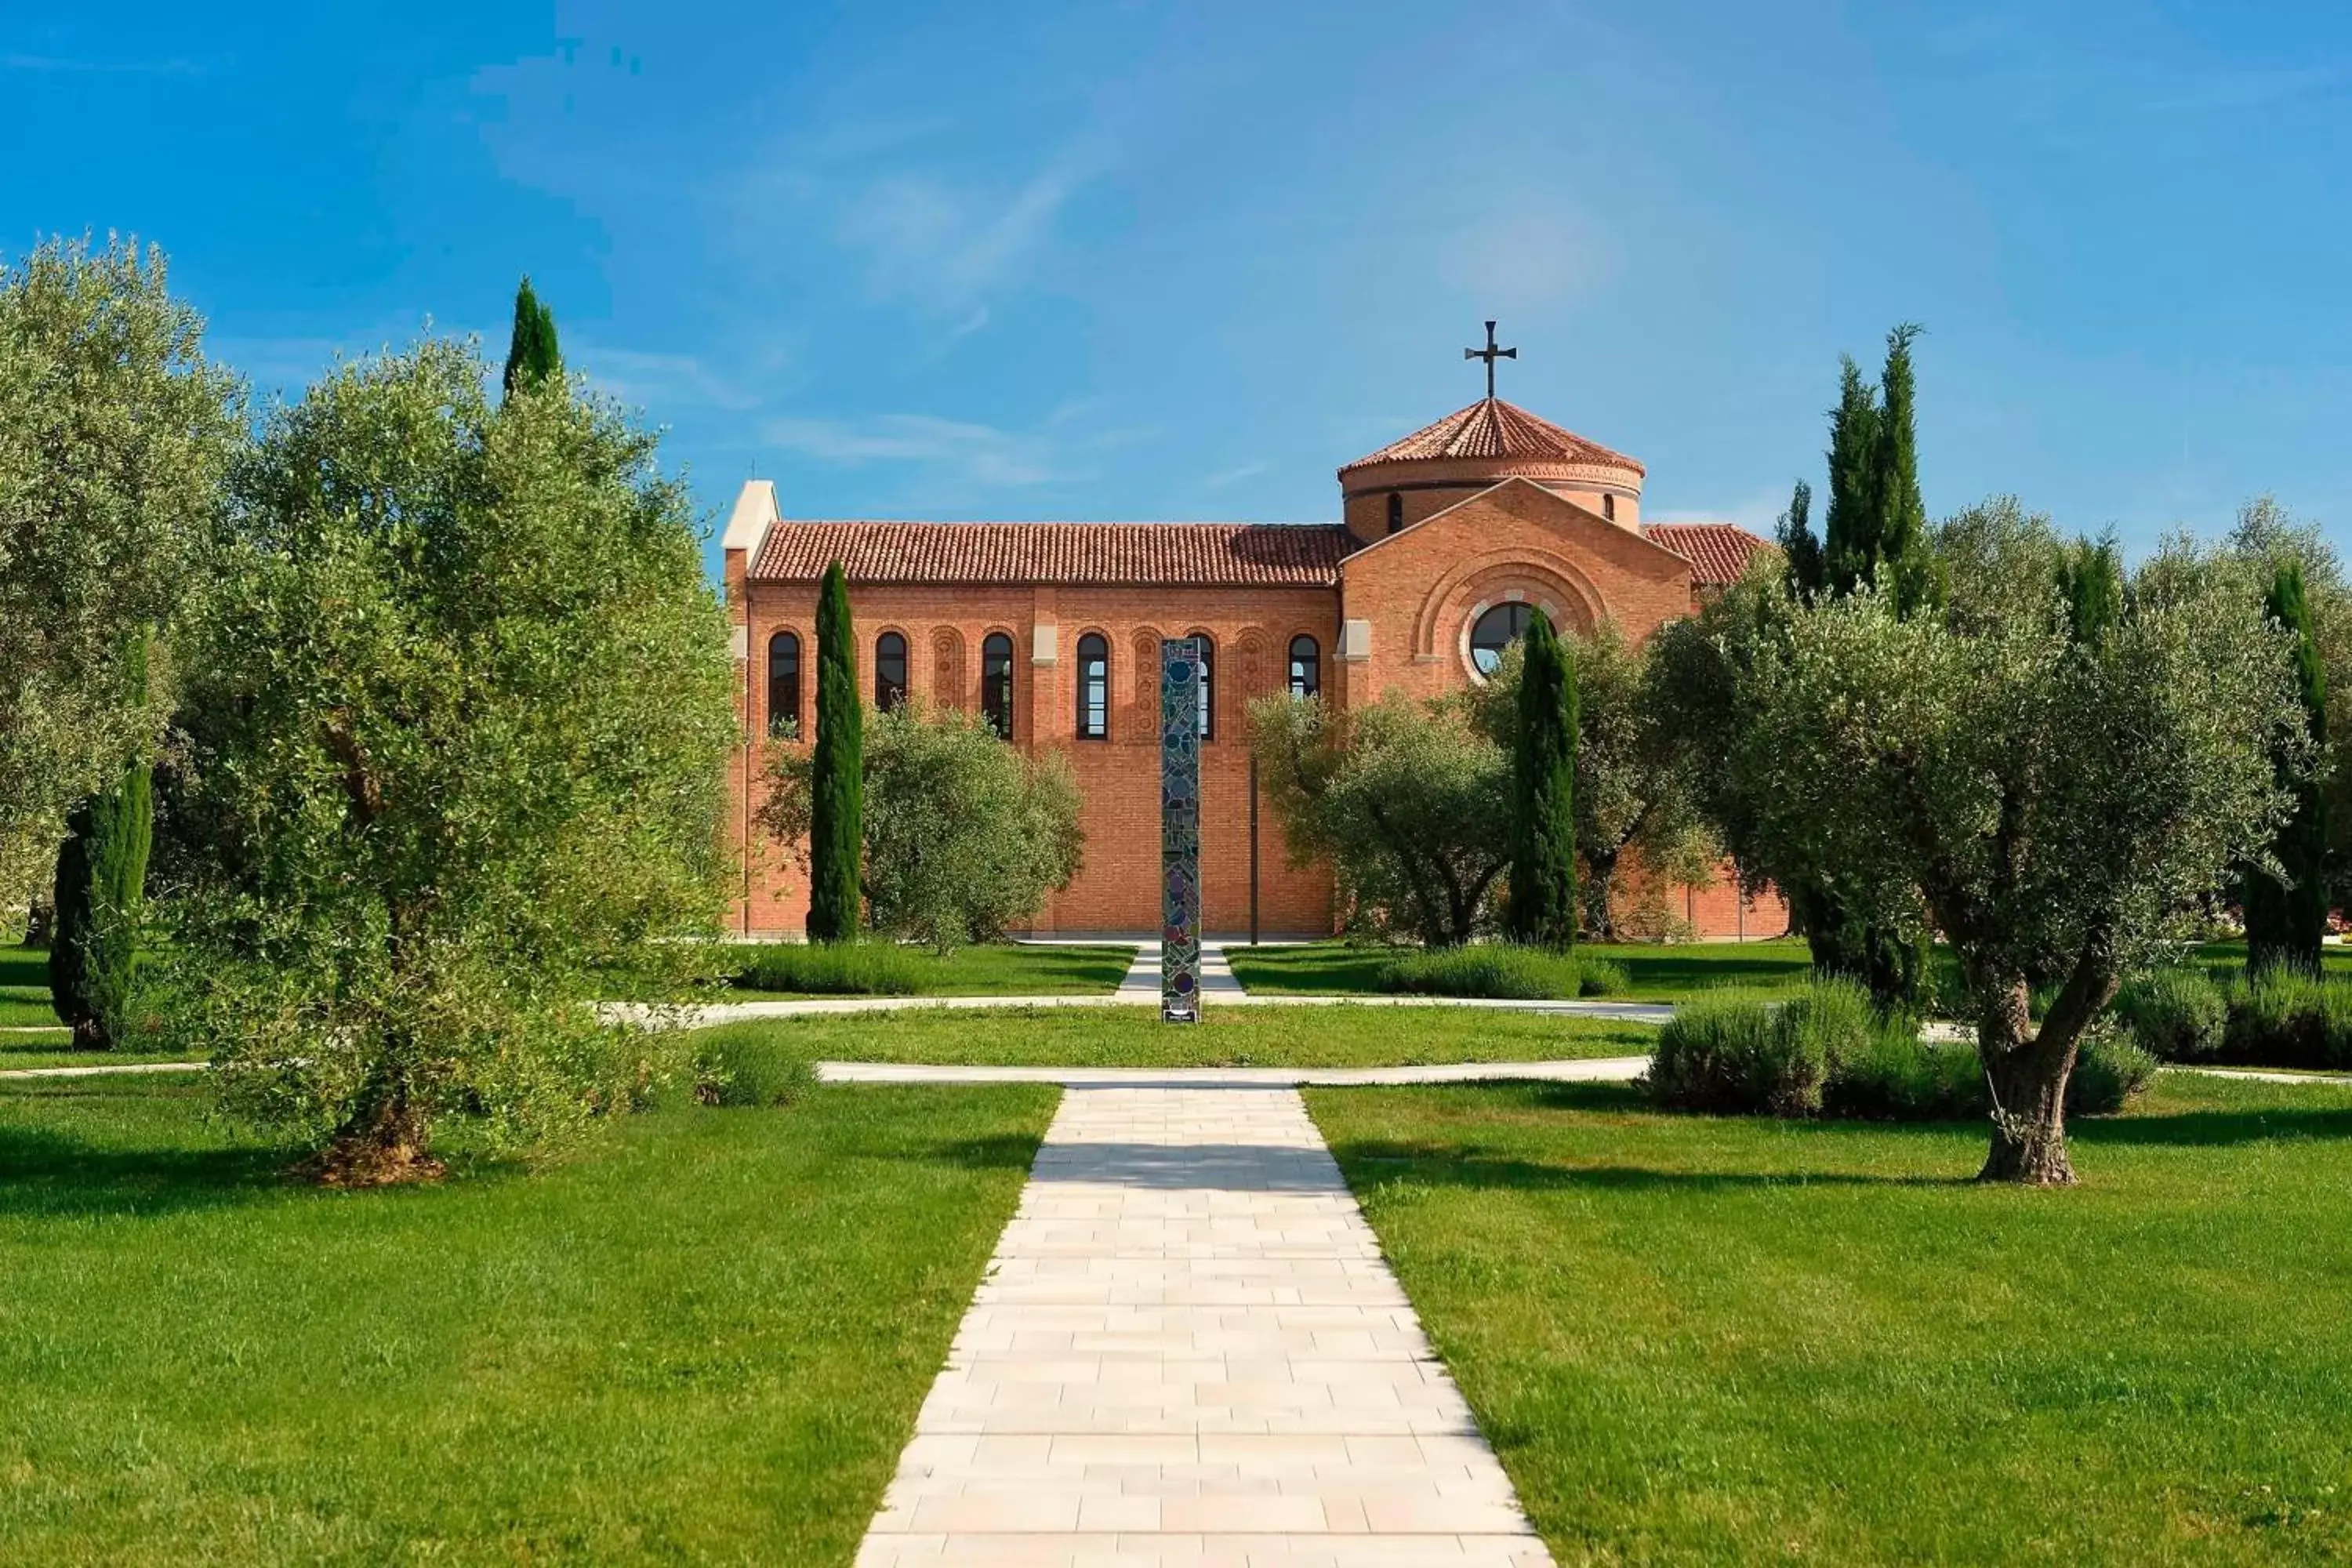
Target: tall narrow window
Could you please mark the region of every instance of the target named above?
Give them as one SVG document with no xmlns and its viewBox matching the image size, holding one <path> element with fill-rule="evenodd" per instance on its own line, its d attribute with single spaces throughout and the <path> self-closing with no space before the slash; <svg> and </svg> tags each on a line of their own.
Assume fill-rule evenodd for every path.
<svg viewBox="0 0 2352 1568">
<path fill-rule="evenodd" d="M 1614 522 L 1616 516 L 1616 499 L 1613 495 L 1604 494 L 1602 498 L 1602 512 L 1605 520 Z"/>
<path fill-rule="evenodd" d="M 1314 637 L 1302 634 L 1291 639 L 1288 654 L 1288 690 L 1294 698 L 1314 697 L 1319 693 L 1319 645 Z"/>
<path fill-rule="evenodd" d="M 1212 638 L 1204 632 L 1196 632 L 1192 635 L 1198 652 L 1197 734 L 1204 741 L 1213 740 L 1214 736 L 1214 646 Z"/>
<path fill-rule="evenodd" d="M 898 632 L 885 632 L 876 640 L 875 705 L 884 710 L 895 710 L 905 701 L 908 689 L 908 645 L 905 637 Z"/>
<path fill-rule="evenodd" d="M 982 643 L 982 708 L 985 721 L 999 738 L 1011 740 L 1013 731 L 1013 645 L 1011 637 L 1002 632 L 989 635 Z"/>
<path fill-rule="evenodd" d="M 797 635 L 790 631 L 780 631 L 772 637 L 768 654 L 768 731 L 772 738 L 801 734 L 800 676 L 801 672 L 801 644 Z"/>
<path fill-rule="evenodd" d="M 1090 633 L 1079 637 L 1076 649 L 1077 665 L 1076 731 L 1078 739 L 1107 740 L 1109 685 L 1108 642 L 1101 635 Z"/>
<path fill-rule="evenodd" d="M 1402 498 L 1401 493 L 1391 491 L 1386 497 L 1387 517 L 1387 531 L 1391 535 L 1401 531 L 1404 524 Z"/>
</svg>

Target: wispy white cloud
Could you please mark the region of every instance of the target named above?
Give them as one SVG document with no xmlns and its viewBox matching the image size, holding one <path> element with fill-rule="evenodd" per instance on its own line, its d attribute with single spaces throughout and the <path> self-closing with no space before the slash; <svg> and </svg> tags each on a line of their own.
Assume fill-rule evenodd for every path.
<svg viewBox="0 0 2352 1568">
<path fill-rule="evenodd" d="M 2310 97 L 2322 96 L 2352 81 L 2352 71 L 2338 64 L 2294 68 L 2207 70 L 2150 98 L 2143 106 L 2146 112 L 2157 114 L 2203 114 L 2270 109 Z"/>
<path fill-rule="evenodd" d="M 765 398 L 759 380 L 724 373 L 699 355 L 637 350 L 584 341 L 563 347 L 568 368 L 584 376 L 591 385 L 620 400 L 661 416 L 677 407 L 739 412 L 758 407 Z"/>
<path fill-rule="evenodd" d="M 768 421 L 761 431 L 767 444 L 827 463 L 845 466 L 891 464 L 930 468 L 944 476 L 988 487 L 1024 487 L 1047 483 L 1065 477 L 1050 438 L 981 424 L 913 414 L 889 414 L 859 420 L 787 418 Z"/>
<path fill-rule="evenodd" d="M 154 59 L 112 59 L 9 53 L 0 54 L 0 70 L 53 74 L 82 74 L 142 76 L 191 76 L 202 74 L 209 68 L 205 62 L 179 58 Z"/>
<path fill-rule="evenodd" d="M 1444 266 L 1449 279 L 1488 308 L 1500 311 L 1541 310 L 1579 300 L 1607 282 L 1617 268 L 1617 253 L 1601 226 L 1572 209 L 1558 205 L 1526 205 L 1515 201 L 1490 216 L 1473 222 L 1446 246 Z"/>
<path fill-rule="evenodd" d="M 1273 466 L 1269 461 L 1258 460 L 1236 466 L 1210 474 L 1202 482 L 1203 488 L 1211 489 L 1226 489 L 1269 471 Z"/>
<path fill-rule="evenodd" d="M 1016 281 L 1051 237 L 1056 221 L 1068 203 L 1100 170 L 1096 161 L 1073 148 L 1011 184 L 977 184 L 926 170 L 880 173 L 841 199 L 835 232 L 841 244 L 864 257 L 868 288 L 879 298 L 903 300 L 962 317 L 959 333 L 974 329 L 971 308 Z"/>
<path fill-rule="evenodd" d="M 1081 399 L 1058 406 L 1031 428 L 1020 429 L 921 414 L 895 413 L 856 418 L 785 417 L 765 421 L 758 428 L 762 443 L 830 466 L 896 470 L 896 480 L 881 482 L 900 500 L 965 500 L 974 491 L 1034 489 L 1093 477 L 1106 454 L 1132 446 L 1150 433 L 1138 427 L 1106 427 L 1092 422 L 1100 411 Z"/>
</svg>

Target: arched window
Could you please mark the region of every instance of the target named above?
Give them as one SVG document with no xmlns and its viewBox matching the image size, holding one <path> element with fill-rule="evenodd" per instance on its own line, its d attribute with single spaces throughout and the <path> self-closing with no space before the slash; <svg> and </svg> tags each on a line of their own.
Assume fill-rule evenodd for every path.
<svg viewBox="0 0 2352 1568">
<path fill-rule="evenodd" d="M 1012 638 L 1004 633 L 992 633 L 983 640 L 981 700 L 983 717 L 992 731 L 1002 739 L 1012 739 L 1013 721 L 1013 646 Z"/>
<path fill-rule="evenodd" d="M 1403 526 L 1403 503 L 1401 492 L 1391 491 L 1386 497 L 1387 519 L 1387 533 L 1393 534 L 1399 532 Z"/>
<path fill-rule="evenodd" d="M 1493 673 L 1505 649 L 1523 635 L 1533 617 L 1533 607 L 1522 601 L 1511 601 L 1495 605 L 1480 616 L 1472 628 L 1470 645 L 1472 663 L 1481 676 Z"/>
<path fill-rule="evenodd" d="M 1197 648 L 1198 668 L 1197 733 L 1204 742 L 1214 738 L 1214 644 L 1209 634 L 1195 631 L 1192 636 Z"/>
<path fill-rule="evenodd" d="M 1101 740 L 1108 739 L 1108 644 L 1100 634 L 1088 633 L 1080 637 L 1077 644 L 1077 666 L 1076 733 L 1078 739 Z"/>
<path fill-rule="evenodd" d="M 1288 653 L 1288 690 L 1293 698 L 1313 697 L 1319 693 L 1319 645 L 1315 637 L 1302 634 L 1291 639 Z"/>
<path fill-rule="evenodd" d="M 802 734 L 800 688 L 801 666 L 801 643 L 795 632 L 779 631 L 772 637 L 768 653 L 768 732 L 772 738 Z"/>
<path fill-rule="evenodd" d="M 1602 514 L 1605 520 L 1614 522 L 1616 516 L 1616 498 L 1611 494 L 1604 494 L 1602 498 Z"/>
<path fill-rule="evenodd" d="M 906 700 L 908 686 L 908 646 L 905 637 L 897 632 L 885 632 L 877 639 L 874 701 L 878 710 L 889 710 L 899 707 Z"/>
</svg>

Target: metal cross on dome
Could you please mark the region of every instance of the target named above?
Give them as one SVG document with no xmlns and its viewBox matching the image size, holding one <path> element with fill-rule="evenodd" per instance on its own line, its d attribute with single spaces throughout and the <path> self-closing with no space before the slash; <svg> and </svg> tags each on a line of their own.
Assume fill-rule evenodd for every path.
<svg viewBox="0 0 2352 1568">
<path fill-rule="evenodd" d="M 1517 359 L 1517 347 L 1500 348 L 1496 346 L 1496 330 L 1497 322 L 1487 320 L 1485 323 L 1486 341 L 1485 349 L 1465 348 L 1465 359 L 1483 359 L 1486 363 L 1486 397 L 1491 402 L 1496 396 L 1496 361 L 1499 358 Z"/>
</svg>

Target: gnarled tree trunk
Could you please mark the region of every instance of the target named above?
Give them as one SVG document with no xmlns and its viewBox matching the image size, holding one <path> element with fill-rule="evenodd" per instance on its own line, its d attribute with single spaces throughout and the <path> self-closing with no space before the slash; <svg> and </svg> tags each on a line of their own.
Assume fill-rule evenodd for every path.
<svg viewBox="0 0 2352 1568">
<path fill-rule="evenodd" d="M 2037 1031 L 2031 1021 L 2029 983 L 2023 975 L 2005 975 L 1990 986 L 1979 980 L 1979 1049 L 1993 1101 L 1990 1149 L 1978 1179 L 2050 1186 L 2075 1184 L 2065 1140 L 2064 1100 L 2082 1036 L 2116 988 L 2112 965 L 2095 952 L 2081 958 Z"/>
<path fill-rule="evenodd" d="M 406 1073 L 394 1066 L 381 1067 L 364 1085 L 350 1114 L 315 1162 L 314 1174 L 324 1185 L 371 1186 L 439 1178 L 446 1168 L 428 1153 L 429 1117 L 415 1101 Z"/>
</svg>

